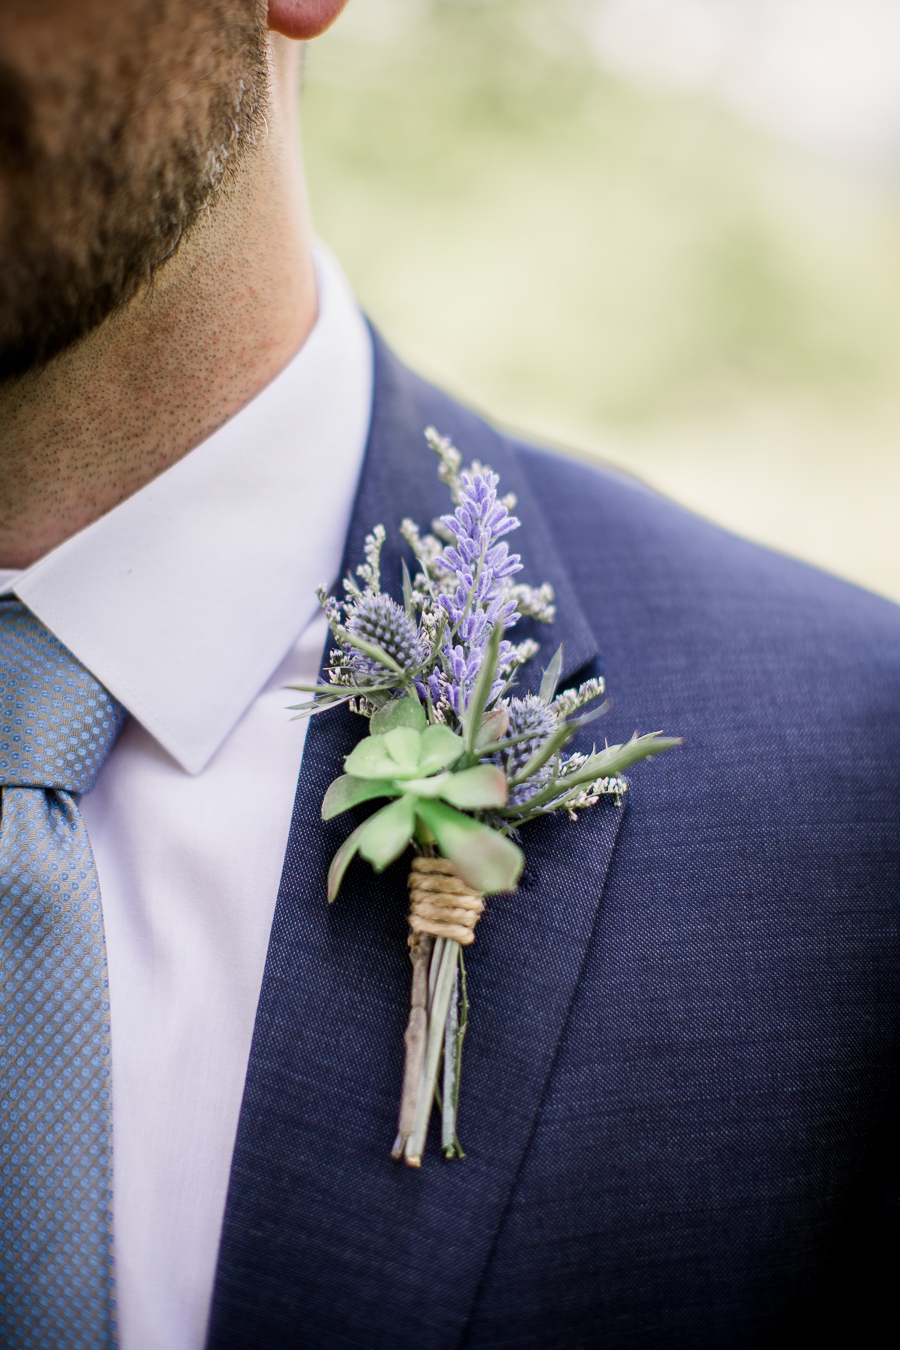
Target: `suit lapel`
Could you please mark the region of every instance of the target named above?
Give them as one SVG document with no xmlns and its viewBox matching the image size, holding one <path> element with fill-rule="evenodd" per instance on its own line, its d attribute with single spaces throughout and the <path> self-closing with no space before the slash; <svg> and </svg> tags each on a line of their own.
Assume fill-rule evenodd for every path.
<svg viewBox="0 0 900 1350">
<path fill-rule="evenodd" d="M 320 799 L 365 726 L 344 708 L 311 719 L 260 1000 L 231 1174 L 209 1338 L 209 1347 L 351 1347 L 439 1350 L 458 1344 L 533 1128 L 586 953 L 622 813 L 610 803 L 597 806 L 577 827 L 551 818 L 528 827 L 526 873 L 518 894 L 492 899 L 467 960 L 472 1013 L 466 1046 L 460 1121 L 466 1161 L 446 1164 L 432 1141 L 421 1172 L 412 1172 L 388 1158 L 396 1123 L 410 973 L 406 945 L 404 860 L 379 877 L 356 861 L 333 908 L 325 904 L 325 879 L 331 855 L 352 824 L 344 818 L 322 825 Z M 595 657 L 595 644 L 512 447 L 471 414 L 402 369 L 376 337 L 376 377 L 372 429 L 345 557 L 345 572 L 361 560 L 364 535 L 379 521 L 388 529 L 384 583 L 399 595 L 398 524 L 408 514 L 424 528 L 448 503 L 421 433 L 429 423 L 453 437 L 466 459 L 480 458 L 500 473 L 502 490 L 517 492 L 523 553 L 533 561 L 523 579 L 554 584 L 559 613 L 553 629 L 535 634 L 544 643 L 538 669 L 562 639 L 570 675 Z"/>
</svg>

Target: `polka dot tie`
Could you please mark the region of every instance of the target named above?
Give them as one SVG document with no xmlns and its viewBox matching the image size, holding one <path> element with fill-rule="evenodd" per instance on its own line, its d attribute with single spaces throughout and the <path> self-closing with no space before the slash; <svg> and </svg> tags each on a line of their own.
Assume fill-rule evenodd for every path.
<svg viewBox="0 0 900 1350">
<path fill-rule="evenodd" d="M 0 599 L 0 933 L 2 937 L 3 985 L 0 1001 L 0 1344 L 7 1349 L 98 1350 L 116 1345 L 111 1218 L 111 1116 L 109 1010 L 104 933 L 97 873 L 77 798 L 93 786 L 126 718 L 125 710 L 22 603 Z"/>
</svg>

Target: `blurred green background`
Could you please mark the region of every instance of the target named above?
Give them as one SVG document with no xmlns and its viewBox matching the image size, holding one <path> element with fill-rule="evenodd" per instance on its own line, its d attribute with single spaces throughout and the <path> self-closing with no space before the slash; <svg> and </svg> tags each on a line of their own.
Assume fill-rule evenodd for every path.
<svg viewBox="0 0 900 1350">
<path fill-rule="evenodd" d="M 369 314 L 404 360 L 504 426 L 625 468 L 702 515 L 900 600 L 900 206 L 893 181 L 753 129 L 706 92 L 674 89 L 604 70 L 586 36 L 585 6 L 550 0 L 355 0 L 328 35 L 308 47 L 303 102 L 304 140 L 316 229 L 338 255 Z"/>
</svg>

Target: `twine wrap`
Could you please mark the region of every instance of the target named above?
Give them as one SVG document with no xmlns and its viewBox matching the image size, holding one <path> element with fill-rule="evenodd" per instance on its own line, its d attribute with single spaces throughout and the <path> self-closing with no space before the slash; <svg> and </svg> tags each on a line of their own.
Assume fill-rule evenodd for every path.
<svg viewBox="0 0 900 1350">
<path fill-rule="evenodd" d="M 415 857 L 412 862 L 408 882 L 410 893 L 410 912 L 408 922 L 414 934 L 421 933 L 454 940 L 462 945 L 470 945 L 474 939 L 474 928 L 484 909 L 484 899 L 461 880 L 450 862 L 440 857 Z"/>
</svg>

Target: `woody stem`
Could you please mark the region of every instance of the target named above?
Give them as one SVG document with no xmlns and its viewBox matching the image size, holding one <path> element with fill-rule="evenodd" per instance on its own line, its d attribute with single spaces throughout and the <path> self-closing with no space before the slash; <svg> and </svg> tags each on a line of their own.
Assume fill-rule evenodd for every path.
<svg viewBox="0 0 900 1350">
<path fill-rule="evenodd" d="M 404 1038 L 406 1047 L 405 1066 L 397 1135 L 391 1156 L 399 1160 L 414 1126 L 428 1030 L 428 1015 L 427 1011 L 429 963 L 435 939 L 426 934 L 414 934 L 410 941 L 410 953 L 413 966 L 410 1015 Z"/>
<path fill-rule="evenodd" d="M 405 1158 L 408 1166 L 419 1167 L 424 1149 L 435 1091 L 438 1069 L 444 1045 L 445 1029 L 451 995 L 454 989 L 458 962 L 459 945 L 454 939 L 445 939 L 436 976 L 428 1021 L 428 1033 L 413 1129 L 406 1143 Z"/>
</svg>

